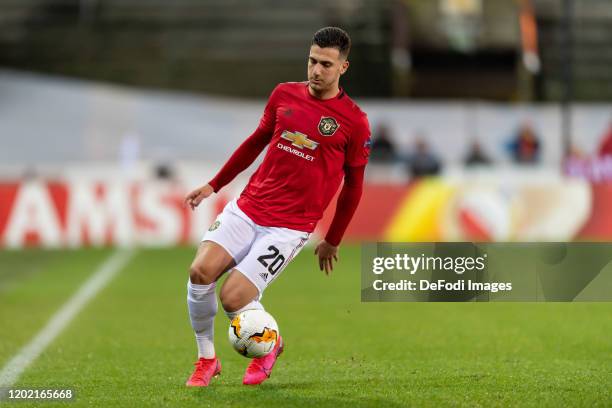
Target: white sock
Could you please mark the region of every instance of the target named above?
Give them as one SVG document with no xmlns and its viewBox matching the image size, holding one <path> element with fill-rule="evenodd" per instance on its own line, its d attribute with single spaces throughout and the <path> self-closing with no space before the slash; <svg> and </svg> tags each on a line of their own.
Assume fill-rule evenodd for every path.
<svg viewBox="0 0 612 408">
<path fill-rule="evenodd" d="M 216 282 L 208 285 L 200 285 L 191 283 L 188 279 L 187 290 L 187 301 L 191 323 L 192 327 L 194 331 L 198 348 L 198 358 L 213 358 L 215 355 L 214 340 L 214 319 L 218 309 L 216 294 L 215 292 Z"/>
<path fill-rule="evenodd" d="M 258 300 L 254 300 L 246 305 L 242 308 L 233 312 L 225 311 L 226 314 L 230 320 L 231 321 L 239 314 L 244 311 L 253 309 L 260 310 L 265 310 L 263 306 Z"/>
</svg>

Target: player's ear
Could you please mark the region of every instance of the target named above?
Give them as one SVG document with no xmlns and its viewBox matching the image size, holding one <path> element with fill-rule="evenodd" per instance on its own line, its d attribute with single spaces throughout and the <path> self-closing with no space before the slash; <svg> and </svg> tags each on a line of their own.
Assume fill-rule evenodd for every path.
<svg viewBox="0 0 612 408">
<path fill-rule="evenodd" d="M 340 72 L 341 75 L 345 73 L 348 69 L 349 65 L 349 63 L 348 59 L 345 59 L 342 63 L 341 67 Z"/>
</svg>

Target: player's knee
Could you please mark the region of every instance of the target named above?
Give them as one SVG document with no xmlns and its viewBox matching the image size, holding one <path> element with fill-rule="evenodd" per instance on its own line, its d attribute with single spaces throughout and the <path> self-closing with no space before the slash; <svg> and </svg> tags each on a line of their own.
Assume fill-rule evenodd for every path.
<svg viewBox="0 0 612 408">
<path fill-rule="evenodd" d="M 190 267 L 189 273 L 191 282 L 195 284 L 206 285 L 210 284 L 216 281 L 218 274 L 211 266 L 201 265 L 195 264 Z"/>
</svg>

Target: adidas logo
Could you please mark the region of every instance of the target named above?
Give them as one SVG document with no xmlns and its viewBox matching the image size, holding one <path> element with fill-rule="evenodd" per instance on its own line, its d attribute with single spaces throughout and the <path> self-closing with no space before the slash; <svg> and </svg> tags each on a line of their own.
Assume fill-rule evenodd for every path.
<svg viewBox="0 0 612 408">
<path fill-rule="evenodd" d="M 268 273 L 260 273 L 259 276 L 265 281 L 267 281 L 268 277 Z"/>
</svg>

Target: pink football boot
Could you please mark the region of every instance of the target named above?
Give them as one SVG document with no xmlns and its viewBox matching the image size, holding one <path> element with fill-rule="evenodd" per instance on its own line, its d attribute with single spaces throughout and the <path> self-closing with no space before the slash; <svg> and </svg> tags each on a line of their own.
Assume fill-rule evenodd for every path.
<svg viewBox="0 0 612 408">
<path fill-rule="evenodd" d="M 273 350 L 266 356 L 259 358 L 254 358 L 249 365 L 246 370 L 243 380 L 243 385 L 258 385 L 270 377 L 272 369 L 278 357 L 283 351 L 284 347 L 284 343 L 280 335 L 279 338 Z"/>
<path fill-rule="evenodd" d="M 204 387 L 209 385 L 211 378 L 220 375 L 221 370 L 221 366 L 219 360 L 215 357 L 211 359 L 200 358 L 197 362 L 193 363 L 196 367 L 194 371 L 188 380 L 186 385 L 190 387 Z"/>
</svg>

